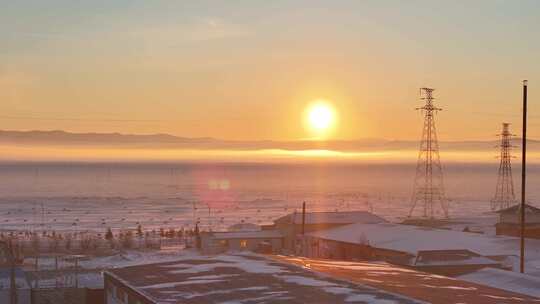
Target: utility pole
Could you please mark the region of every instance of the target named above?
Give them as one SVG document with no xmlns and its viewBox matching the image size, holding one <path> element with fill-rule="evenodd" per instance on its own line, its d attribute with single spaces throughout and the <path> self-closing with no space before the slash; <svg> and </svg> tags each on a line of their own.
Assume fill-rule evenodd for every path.
<svg viewBox="0 0 540 304">
<path fill-rule="evenodd" d="M 415 109 L 420 110 L 424 113 L 424 123 L 418 158 L 412 198 L 412 205 L 408 216 L 412 217 L 416 207 L 420 203 L 422 211 L 421 217 L 425 219 L 435 219 L 435 205 L 439 204 L 443 214 L 444 218 L 448 218 L 448 207 L 444 189 L 442 166 L 441 166 L 439 154 L 439 146 L 437 138 L 434 117 L 435 113 L 443 109 L 435 107 L 433 103 L 434 99 L 433 94 L 434 89 L 430 88 L 420 88 L 423 95 L 421 99 L 425 101 L 425 105 Z"/>
<path fill-rule="evenodd" d="M 305 200 L 302 205 L 302 228 L 301 233 L 302 231 L 302 236 L 306 235 L 305 234 L 305 221 L 306 209 L 306 205 Z"/>
<path fill-rule="evenodd" d="M 525 268 L 525 211 L 526 177 L 526 142 L 527 120 L 527 89 L 528 81 L 523 79 L 523 116 L 522 120 L 523 124 L 522 129 L 522 164 L 521 195 L 520 222 L 520 272 L 524 274 Z"/>
</svg>

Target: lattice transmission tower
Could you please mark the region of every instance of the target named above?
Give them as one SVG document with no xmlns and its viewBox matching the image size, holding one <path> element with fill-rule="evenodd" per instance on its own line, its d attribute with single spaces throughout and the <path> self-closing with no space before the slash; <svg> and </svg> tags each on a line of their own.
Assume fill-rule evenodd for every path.
<svg viewBox="0 0 540 304">
<path fill-rule="evenodd" d="M 495 194 L 494 198 L 491 201 L 491 206 L 492 210 L 499 210 L 507 208 L 516 203 L 514 191 L 513 178 L 512 179 L 511 159 L 512 158 L 511 151 L 512 147 L 511 141 L 513 134 L 510 133 L 509 128 L 510 123 L 502 123 L 502 132 L 497 136 L 501 136 L 500 149 L 500 163 L 498 172 L 498 176 Z"/>
<path fill-rule="evenodd" d="M 421 99 L 425 101 L 425 105 L 416 109 L 422 111 L 424 115 L 424 123 L 417 164 L 412 199 L 412 205 L 409 213 L 409 217 L 420 217 L 430 219 L 441 217 L 448 218 L 448 202 L 445 196 L 443 173 L 439 155 L 439 146 L 437 138 L 434 117 L 435 113 L 443 109 L 435 107 L 433 103 L 434 99 L 433 94 L 434 89 L 430 88 L 420 88 Z"/>
</svg>

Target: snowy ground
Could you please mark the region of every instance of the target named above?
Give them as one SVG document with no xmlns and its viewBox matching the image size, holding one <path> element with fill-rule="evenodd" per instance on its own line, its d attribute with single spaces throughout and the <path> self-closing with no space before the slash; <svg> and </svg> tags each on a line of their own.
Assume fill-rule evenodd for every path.
<svg viewBox="0 0 540 304">
<path fill-rule="evenodd" d="M 414 164 L 324 164 L 286 165 L 256 164 L 164 164 L 50 163 L 7 163 L 0 166 L 0 230 L 14 229 L 21 230 L 53 230 L 76 231 L 92 230 L 102 232 L 108 227 L 116 229 L 134 228 L 139 223 L 146 229 L 191 226 L 198 220 L 203 228 L 222 229 L 241 221 L 265 224 L 280 216 L 300 209 L 303 201 L 307 202 L 308 210 L 369 210 L 392 221 L 397 221 L 407 216 L 410 208 L 410 197 L 415 169 Z M 489 203 L 496 182 L 497 162 L 491 164 L 448 164 L 445 178 L 447 195 L 450 199 L 450 215 L 456 219 L 469 218 L 473 226 L 479 225 L 478 220 L 484 222 L 484 218 L 493 218 Z M 540 182 L 540 166 L 531 168 L 529 176 L 530 183 Z M 534 205 L 540 197 L 540 191 L 530 187 L 527 199 Z"/>
<path fill-rule="evenodd" d="M 315 198 L 307 192 L 304 196 L 294 199 L 276 196 L 272 197 L 267 196 L 256 198 L 246 196 L 245 200 L 201 202 L 179 197 L 139 197 L 135 198 L 113 197 L 48 197 L 0 198 L 0 231 L 18 230 L 23 231 L 47 231 L 68 232 L 91 231 L 103 234 L 109 227 L 115 230 L 134 229 L 140 224 L 146 230 L 170 229 L 193 228 L 194 221 L 199 221 L 202 229 L 223 230 L 232 225 L 243 221 L 258 224 L 270 224 L 279 217 L 301 209 L 301 201 L 308 201 L 308 211 L 328 211 L 367 210 L 392 221 L 400 221 L 408 214 L 409 204 L 406 198 L 393 197 L 371 198 L 351 198 L 347 201 L 338 194 L 323 198 Z M 474 202 L 454 202 L 453 218 L 457 223 L 449 227 L 461 231 L 467 226 L 474 231 L 483 231 L 494 235 L 493 225 L 496 221 L 496 214 L 489 212 L 489 203 L 478 201 Z M 461 209 L 469 208 L 465 211 L 458 211 Z M 346 193 L 343 197 L 349 197 Z"/>
</svg>

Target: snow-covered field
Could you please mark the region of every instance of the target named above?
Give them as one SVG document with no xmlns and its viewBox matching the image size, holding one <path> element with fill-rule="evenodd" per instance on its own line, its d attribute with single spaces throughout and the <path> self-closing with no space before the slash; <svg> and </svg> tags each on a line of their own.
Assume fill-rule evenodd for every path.
<svg viewBox="0 0 540 304">
<path fill-rule="evenodd" d="M 33 230 L 95 231 L 103 233 L 107 227 L 118 229 L 135 228 L 139 223 L 146 229 L 192 227 L 197 220 L 202 227 L 220 230 L 241 221 L 261 224 L 270 223 L 273 219 L 299 209 L 303 201 L 307 202 L 308 210 L 369 210 L 390 220 L 399 220 L 408 214 L 414 164 L 390 165 L 331 164 L 299 165 L 229 164 L 103 164 L 81 163 L 11 163 L 0 165 L 0 229 Z M 464 164 L 447 164 L 445 177 L 447 194 L 451 200 L 450 211 L 452 217 L 460 219 L 464 217 L 472 219 L 465 226 L 481 226 L 488 230 L 494 220 L 493 214 L 489 214 L 489 200 L 493 194 L 496 178 L 496 165 Z M 533 185 L 540 180 L 540 169 L 532 167 L 529 174 L 529 183 Z M 529 201 L 534 205 L 540 196 L 540 188 L 529 187 Z"/>
</svg>

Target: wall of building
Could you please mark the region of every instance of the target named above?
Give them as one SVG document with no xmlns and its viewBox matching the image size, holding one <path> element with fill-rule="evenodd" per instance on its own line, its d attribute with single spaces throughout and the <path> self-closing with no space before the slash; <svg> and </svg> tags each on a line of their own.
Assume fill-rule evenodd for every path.
<svg viewBox="0 0 540 304">
<path fill-rule="evenodd" d="M 211 234 L 203 234 L 201 237 L 202 248 L 202 252 L 206 254 L 217 254 L 229 251 L 255 251 L 258 247 L 260 243 L 264 242 L 268 242 L 272 245 L 272 249 L 273 253 L 280 253 L 283 247 L 283 238 L 275 238 L 267 239 L 263 238 L 229 239 L 214 239 Z"/>
<path fill-rule="evenodd" d="M 49 288 L 45 289 L 46 288 L 41 288 L 37 289 L 32 289 L 32 304 L 48 304 L 52 303 L 73 304 L 96 304 L 103 303 L 103 299 L 101 302 L 88 302 L 86 298 L 86 288 Z"/>
<path fill-rule="evenodd" d="M 521 229 L 519 224 L 499 223 L 496 226 L 496 235 L 504 235 L 518 237 L 521 235 Z M 525 224 L 525 238 L 531 238 L 540 239 L 540 224 Z"/>
<path fill-rule="evenodd" d="M 518 213 L 501 213 L 499 222 L 502 223 L 508 223 L 519 224 L 520 222 L 520 214 Z M 540 224 L 540 213 L 527 213 L 526 216 L 526 223 L 535 223 Z"/>
<path fill-rule="evenodd" d="M 282 222 L 280 223 L 276 223 L 276 228 L 284 237 L 283 245 L 284 253 L 295 253 L 298 249 L 298 237 L 301 237 L 302 229 L 302 224 L 295 224 Z M 343 226 L 349 224 L 306 224 L 304 228 L 305 235 L 314 232 L 338 227 Z"/>
<path fill-rule="evenodd" d="M 105 296 L 105 304 L 155 304 L 154 302 L 142 296 L 112 276 L 107 273 L 104 274 Z"/>
<path fill-rule="evenodd" d="M 302 240 L 302 255 L 312 258 L 316 258 L 342 260 L 381 260 L 396 264 L 400 264 L 404 265 L 409 264 L 413 257 L 412 255 L 403 252 L 373 247 L 367 244 L 355 244 L 323 239 L 312 236 L 305 236 Z"/>
</svg>

